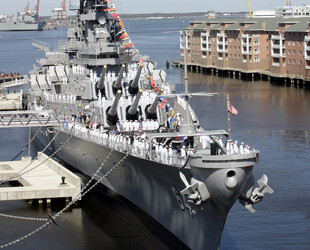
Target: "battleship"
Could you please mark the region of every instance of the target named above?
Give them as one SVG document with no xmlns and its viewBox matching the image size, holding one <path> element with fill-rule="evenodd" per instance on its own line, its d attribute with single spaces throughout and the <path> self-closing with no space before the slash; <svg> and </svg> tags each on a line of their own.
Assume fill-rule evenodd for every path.
<svg viewBox="0 0 310 250">
<path fill-rule="evenodd" d="M 11 16 L 3 14 L 0 15 L 0 31 L 35 31 L 42 30 L 42 22 L 40 22 L 39 15 L 39 6 L 40 0 L 37 0 L 37 4 L 33 10 L 29 10 L 29 2 L 23 13 L 18 13 L 17 16 Z"/>
<path fill-rule="evenodd" d="M 86 179 L 101 182 L 98 186 L 133 205 L 149 216 L 187 248 L 194 249 L 219 249 L 222 234 L 227 216 L 234 203 L 238 200 L 251 212 L 255 211 L 253 205 L 261 201 L 266 193 L 274 193 L 268 185 L 268 179 L 265 174 L 259 179 L 257 188 L 251 171 L 259 159 L 259 151 L 254 149 L 234 150 L 230 136 L 225 130 L 209 130 L 200 123 L 194 111 L 188 103 L 188 97 L 196 94 L 188 92 L 187 84 L 183 94 L 176 94 L 174 86 L 166 81 L 166 72 L 156 68 L 156 63 L 146 56 L 140 55 L 130 38 L 112 0 L 81 0 L 77 6 L 70 8 L 78 11 L 76 26 L 68 28 L 66 41 L 62 41 L 54 51 L 45 50 L 45 57 L 38 60 L 39 66 L 30 71 L 30 79 L 27 106 L 28 110 L 52 110 L 64 120 L 61 126 L 57 126 L 32 130 L 33 141 L 38 150 L 57 156 L 66 166 Z M 211 98 L 213 93 L 195 93 Z"/>
</svg>

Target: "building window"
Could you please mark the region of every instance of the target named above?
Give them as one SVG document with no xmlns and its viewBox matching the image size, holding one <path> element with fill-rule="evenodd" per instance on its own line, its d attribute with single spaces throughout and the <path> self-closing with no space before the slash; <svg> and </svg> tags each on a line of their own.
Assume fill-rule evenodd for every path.
<svg viewBox="0 0 310 250">
<path fill-rule="evenodd" d="M 230 50 L 232 50 L 232 46 L 230 46 Z"/>
<path fill-rule="evenodd" d="M 291 50 L 288 50 L 288 54 L 291 55 Z"/>
<path fill-rule="evenodd" d="M 296 60 L 294 58 L 293 60 L 293 64 L 296 64 Z"/>
<path fill-rule="evenodd" d="M 296 55 L 296 50 L 293 50 L 293 55 Z"/>
<path fill-rule="evenodd" d="M 295 42 L 293 40 L 292 45 L 293 46 L 295 46 Z"/>
<path fill-rule="evenodd" d="M 238 59 L 242 58 L 241 57 L 239 53 L 238 55 Z"/>
<path fill-rule="evenodd" d="M 241 48 L 239 47 L 241 46 L 238 46 L 238 50 L 239 52 Z"/>
<path fill-rule="evenodd" d="M 302 65 L 302 60 L 299 60 L 299 65 Z"/>
<path fill-rule="evenodd" d="M 301 46 L 301 42 L 299 40 L 298 44 L 299 42 L 299 46 Z"/>
<path fill-rule="evenodd" d="M 236 54 L 234 54 L 234 58 L 236 58 Z"/>
<path fill-rule="evenodd" d="M 257 40 L 254 40 L 254 45 L 259 45 L 259 40 L 255 39 Z"/>
<path fill-rule="evenodd" d="M 257 56 L 254 57 L 254 62 L 259 62 L 259 57 Z"/>
<path fill-rule="evenodd" d="M 302 51 L 299 51 L 299 55 L 301 56 L 302 55 Z"/>
<path fill-rule="evenodd" d="M 254 48 L 254 53 L 257 54 L 259 53 L 259 48 Z"/>
<path fill-rule="evenodd" d="M 288 41 L 288 46 L 291 46 L 291 41 Z"/>
<path fill-rule="evenodd" d="M 267 45 L 266 50 L 269 51 L 269 47 Z"/>
<path fill-rule="evenodd" d="M 288 62 L 288 64 L 291 64 L 291 59 L 289 59 Z"/>
</svg>

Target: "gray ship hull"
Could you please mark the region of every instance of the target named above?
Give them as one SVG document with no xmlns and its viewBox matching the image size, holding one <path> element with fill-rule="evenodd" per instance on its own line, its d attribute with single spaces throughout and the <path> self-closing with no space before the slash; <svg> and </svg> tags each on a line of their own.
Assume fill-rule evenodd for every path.
<svg viewBox="0 0 310 250">
<path fill-rule="evenodd" d="M 42 29 L 41 24 L 39 23 L 27 23 L 19 22 L 7 21 L 9 22 L 1 23 L 0 24 L 0 31 L 37 31 Z"/>
<path fill-rule="evenodd" d="M 197 207 L 191 204 L 191 209 L 195 210 L 195 214 L 192 215 L 182 199 L 182 196 L 174 193 L 173 189 L 179 191 L 184 189 L 184 185 L 179 176 L 179 169 L 176 167 L 132 156 L 128 156 L 121 165 L 115 168 L 102 182 L 102 184 L 134 204 L 162 225 L 186 245 L 192 249 L 218 249 L 226 218 L 230 208 L 225 209 L 217 207 L 211 202 L 206 203 L 201 206 Z M 57 157 L 89 177 L 92 177 L 106 157 L 110 153 L 111 149 L 73 136 L 66 145 L 57 153 Z M 106 173 L 126 155 L 122 152 L 114 151 L 97 178 L 98 179 Z M 44 131 L 37 136 L 34 143 L 39 150 L 45 147 L 54 135 Z M 61 131 L 49 149 L 51 153 L 65 142 L 71 136 Z M 186 171 L 181 171 L 186 175 Z"/>
</svg>

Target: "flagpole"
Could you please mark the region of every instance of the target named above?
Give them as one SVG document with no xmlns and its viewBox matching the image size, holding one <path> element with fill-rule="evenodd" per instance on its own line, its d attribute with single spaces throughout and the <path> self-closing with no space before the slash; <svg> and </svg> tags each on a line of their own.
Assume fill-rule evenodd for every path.
<svg viewBox="0 0 310 250">
<path fill-rule="evenodd" d="M 231 140 L 231 120 L 230 115 L 231 117 L 230 113 L 230 109 L 228 107 L 229 98 L 229 94 L 227 94 L 227 106 L 228 120 L 228 126 L 229 140 Z"/>
</svg>

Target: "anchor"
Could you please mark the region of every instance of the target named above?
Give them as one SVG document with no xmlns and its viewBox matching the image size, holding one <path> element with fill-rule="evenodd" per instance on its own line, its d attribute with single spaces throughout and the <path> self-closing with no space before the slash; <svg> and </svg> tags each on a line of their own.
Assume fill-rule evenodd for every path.
<svg viewBox="0 0 310 250">
<path fill-rule="evenodd" d="M 250 211 L 250 212 L 255 213 L 256 211 L 253 206 L 255 204 L 261 201 L 266 193 L 273 194 L 274 192 L 274 190 L 268 186 L 268 177 L 264 174 L 257 182 L 259 186 L 259 187 L 254 189 L 251 194 L 250 198 L 248 200 L 240 199 L 239 201 L 244 207 Z"/>
<path fill-rule="evenodd" d="M 193 177 L 191 179 L 191 183 L 190 185 L 185 176 L 182 172 L 179 172 L 180 177 L 184 184 L 185 184 L 186 188 L 179 192 L 184 196 L 187 197 L 188 201 L 189 202 L 197 204 L 195 205 L 201 205 L 203 201 L 204 202 L 208 200 L 210 200 L 211 197 L 209 192 L 205 184 L 202 182 Z"/>
</svg>

